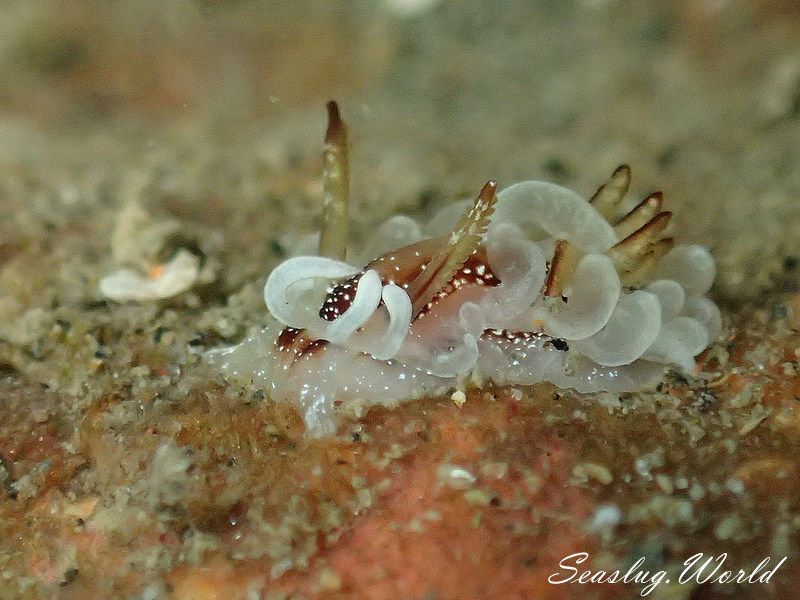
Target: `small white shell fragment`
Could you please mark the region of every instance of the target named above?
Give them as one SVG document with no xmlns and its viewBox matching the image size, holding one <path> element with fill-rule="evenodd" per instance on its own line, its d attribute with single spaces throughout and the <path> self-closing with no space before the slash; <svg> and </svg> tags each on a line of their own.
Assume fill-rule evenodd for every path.
<svg viewBox="0 0 800 600">
<path fill-rule="evenodd" d="M 466 396 L 464 392 L 460 390 L 456 390 L 451 396 L 451 401 L 459 407 L 464 405 L 466 401 Z"/>
<path fill-rule="evenodd" d="M 455 465 L 445 463 L 440 466 L 437 471 L 437 478 L 440 484 L 449 486 L 454 489 L 466 489 L 475 483 L 477 479 L 470 471 L 465 468 Z"/>
<path fill-rule="evenodd" d="M 610 470 L 603 465 L 589 462 L 582 462 L 575 465 L 572 471 L 572 475 L 579 481 L 585 482 L 589 480 L 594 480 L 604 485 L 610 484 L 613 480 L 613 476 Z"/>
<path fill-rule="evenodd" d="M 119 302 L 132 301 L 147 301 L 167 298 L 175 296 L 190 289 L 198 279 L 199 273 L 199 258 L 186 250 L 179 250 L 173 258 L 165 264 L 151 270 L 150 274 L 144 275 L 129 269 L 121 269 L 102 278 L 99 283 L 99 291 L 105 297 Z"/>
<path fill-rule="evenodd" d="M 619 506 L 612 504 L 606 504 L 598 507 L 590 520 L 588 528 L 593 531 L 601 531 L 614 528 L 621 522 L 623 516 Z"/>
<path fill-rule="evenodd" d="M 180 225 L 176 220 L 164 218 L 153 218 L 142 206 L 138 199 L 149 182 L 149 178 L 141 173 L 133 173 L 123 185 L 122 195 L 129 198 L 117 213 L 114 230 L 111 237 L 111 255 L 114 262 L 120 265 L 125 264 L 144 269 L 150 264 L 151 259 L 163 246 L 166 239 L 180 230 Z"/>
</svg>

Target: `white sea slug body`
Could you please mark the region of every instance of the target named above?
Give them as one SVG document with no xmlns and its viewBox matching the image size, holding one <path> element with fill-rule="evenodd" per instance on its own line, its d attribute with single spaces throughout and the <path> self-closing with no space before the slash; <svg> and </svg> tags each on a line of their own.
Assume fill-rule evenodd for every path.
<svg viewBox="0 0 800 600">
<path fill-rule="evenodd" d="M 688 373 L 694 368 L 694 358 L 717 336 L 722 322 L 717 307 L 705 297 L 715 277 L 714 261 L 704 246 L 676 246 L 661 234 L 672 216 L 663 210 L 661 193 L 651 195 L 622 217 L 617 212 L 630 182 L 630 169 L 621 166 L 588 202 L 564 187 L 537 181 L 517 183 L 497 192 L 494 182 L 488 182 L 474 202 L 456 208 L 463 215 L 448 232 L 443 223 L 455 219 L 453 207 L 447 207 L 424 228 L 407 217 L 392 217 L 366 245 L 372 255 L 364 257 L 364 267 L 345 262 L 341 236 L 346 234 L 346 221 L 326 214 L 321 251 L 329 256 L 299 256 L 288 259 L 269 275 L 264 291 L 267 307 L 277 323 L 255 333 L 236 347 L 211 351 L 206 356 L 229 375 L 252 380 L 268 388 L 273 398 L 293 401 L 303 413 L 310 435 L 334 433 L 336 406 L 343 402 L 391 405 L 403 400 L 443 393 L 468 379 L 504 384 L 532 384 L 544 381 L 583 392 L 636 390 L 657 384 L 668 365 Z M 341 149 L 325 179 L 339 218 L 346 207 L 346 138 L 335 105 L 331 109 L 327 153 Z M 325 252 L 337 239 L 338 253 Z M 386 238 L 401 247 L 384 247 Z"/>
</svg>

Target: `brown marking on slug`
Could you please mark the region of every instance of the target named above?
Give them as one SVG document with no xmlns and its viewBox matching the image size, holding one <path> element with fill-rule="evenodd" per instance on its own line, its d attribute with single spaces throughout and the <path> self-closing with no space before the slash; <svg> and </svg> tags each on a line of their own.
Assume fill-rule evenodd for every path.
<svg viewBox="0 0 800 600">
<path fill-rule="evenodd" d="M 663 193 L 658 191 L 649 195 L 614 224 L 614 232 L 621 241 L 605 252 L 613 261 L 623 285 L 633 287 L 642 285 L 651 277 L 661 259 L 672 246 L 674 241 L 670 238 L 660 239 L 660 236 L 671 220 L 672 212 L 662 211 L 663 201 Z M 607 221 L 614 222 L 612 218 L 629 187 L 631 174 L 628 165 L 622 165 L 616 169 L 607 183 L 600 187 L 590 201 Z M 560 275 L 561 269 L 550 267 L 555 276 Z"/>
<path fill-rule="evenodd" d="M 423 272 L 434 257 L 440 253 L 447 243 L 448 236 L 439 236 L 439 237 L 420 241 L 389 252 L 375 259 L 368 264 L 365 269 L 376 269 L 384 283 L 392 282 L 405 289 Z"/>
<path fill-rule="evenodd" d="M 289 327 L 285 327 L 276 339 L 274 344 L 277 352 L 285 355 L 287 361 L 286 366 L 291 366 L 298 360 L 305 357 L 314 355 L 323 350 L 328 343 L 326 340 L 313 339 L 307 336 L 304 329 L 300 329 Z"/>
<path fill-rule="evenodd" d="M 531 331 L 518 331 L 491 329 L 485 329 L 481 338 L 503 343 L 509 343 L 515 345 L 525 345 L 534 340 L 543 340 L 543 347 L 549 347 L 560 352 L 566 352 L 570 349 L 566 340 L 559 338 L 553 338 L 546 334 L 541 332 Z"/>
<path fill-rule="evenodd" d="M 545 296 L 552 297 L 556 297 L 561 296 L 563 290 L 570 278 L 578 262 L 578 255 L 573 246 L 566 240 L 557 240 L 555 246 L 554 254 L 550 264 L 545 285 Z"/>
<path fill-rule="evenodd" d="M 334 286 L 328 293 L 319 312 L 319 316 L 328 321 L 333 321 L 337 318 L 349 308 L 354 300 L 359 281 L 365 272 L 363 271 L 350 278 Z"/>
<path fill-rule="evenodd" d="M 552 340 L 546 333 L 531 331 L 514 331 L 503 329 L 485 329 L 482 335 L 483 338 L 491 339 L 502 340 L 514 343 L 527 342 L 533 339 L 537 339 Z"/>
<path fill-rule="evenodd" d="M 421 318 L 426 314 L 438 303 L 463 286 L 474 285 L 489 287 L 494 287 L 500 284 L 500 280 L 490 268 L 484 247 L 480 246 L 474 253 L 467 258 L 462 266 L 445 286 L 420 310 L 415 319 Z"/>
<path fill-rule="evenodd" d="M 433 257 L 426 267 L 410 284 L 407 289 L 412 302 L 414 316 L 419 314 L 447 284 L 461 268 L 468 257 L 476 251 L 480 245 L 494 211 L 497 183 L 489 180 L 485 185 L 473 204 L 464 214 L 454 228 L 447 240 L 447 245 L 439 255 Z"/>
<path fill-rule="evenodd" d="M 462 266 L 447 285 L 456 289 L 464 285 L 477 285 L 489 287 L 494 287 L 500 284 L 500 280 L 491 269 L 488 263 L 488 258 L 485 247 L 481 246 L 467 258 Z"/>
<path fill-rule="evenodd" d="M 351 305 L 355 298 L 359 280 L 367 270 L 373 269 L 377 271 L 381 279 L 383 285 L 393 283 L 404 289 L 425 270 L 432 257 L 439 253 L 446 242 L 446 236 L 417 242 L 385 254 L 368 263 L 361 272 L 333 286 L 326 295 L 318 316 L 328 321 L 333 321 L 346 311 Z"/>
<path fill-rule="evenodd" d="M 347 129 L 345 124 L 341 118 L 338 104 L 334 101 L 329 101 L 326 105 L 328 117 L 328 123 L 324 140 L 325 143 L 334 145 L 341 149 L 346 149 L 347 145 Z"/>
<path fill-rule="evenodd" d="M 362 272 L 334 286 L 327 295 L 319 313 L 320 317 L 330 321 L 334 320 L 348 309 L 354 300 L 359 280 L 367 269 L 377 269 L 383 285 L 393 283 L 405 289 L 413 279 L 423 272 L 430 261 L 430 254 L 419 250 L 425 246 L 423 242 L 419 242 L 385 255 L 367 265 Z M 481 245 L 466 259 L 461 267 L 448 282 L 420 312 L 419 316 L 427 312 L 431 307 L 457 289 L 465 285 L 476 285 L 495 288 L 501 282 L 489 265 L 485 248 Z M 437 240 L 427 240 L 425 242 L 433 242 Z"/>
<path fill-rule="evenodd" d="M 371 261 L 361 274 L 335 285 L 327 295 L 319 312 L 319 316 L 331 322 L 346 311 L 354 300 L 358 280 L 367 269 L 375 269 L 381 278 L 383 284 L 392 283 L 407 291 L 412 302 L 412 315 L 416 317 L 438 300 L 444 297 L 462 285 L 470 283 L 478 285 L 497 285 L 499 280 L 490 269 L 481 242 L 489 223 L 496 199 L 496 182 L 488 181 L 474 202 L 455 226 L 451 234 L 414 243 L 386 254 Z M 476 254 L 480 250 L 482 254 L 468 264 L 471 255 Z"/>
</svg>

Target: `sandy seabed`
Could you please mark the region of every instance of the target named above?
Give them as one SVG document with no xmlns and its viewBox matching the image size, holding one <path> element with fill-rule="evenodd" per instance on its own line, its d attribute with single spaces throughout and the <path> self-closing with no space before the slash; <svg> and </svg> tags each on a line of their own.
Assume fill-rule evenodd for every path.
<svg viewBox="0 0 800 600">
<path fill-rule="evenodd" d="M 501 3 L 393 0 L 343 3 L 219 1 L 142 3 L 62 2 L 4 2 L 0 17 L 0 598 L 179 598 L 183 599 L 394 598 L 412 599 L 637 597 L 636 585 L 552 585 L 546 581 L 566 554 L 589 551 L 594 569 L 625 568 L 644 556 L 648 567 L 677 574 L 687 556 L 727 552 L 729 568 L 752 568 L 765 557 L 789 557 L 769 584 L 661 584 L 657 598 L 796 598 L 800 517 L 798 329 L 800 256 L 800 11 L 795 2 L 535 2 Z M 266 317 L 261 292 L 266 275 L 302 236 L 319 228 L 321 151 L 325 100 L 338 98 L 351 129 L 355 236 L 397 211 L 423 219 L 443 204 L 475 193 L 489 177 L 505 184 L 529 178 L 556 181 L 587 195 L 621 162 L 633 166 L 633 198 L 661 188 L 675 217 L 674 237 L 709 245 L 720 267 L 713 295 L 725 311 L 725 333 L 700 359 L 695 378 L 667 375 L 659 389 L 648 393 L 584 396 L 547 386 L 471 390 L 460 408 L 449 397 L 410 402 L 394 410 L 374 409 L 342 423 L 336 439 L 309 441 L 296 412 L 254 388 L 230 385 L 198 358 L 204 350 L 238 340 Z M 141 268 L 169 257 L 181 247 L 202 258 L 205 276 L 192 290 L 171 299 L 134 304 L 111 304 L 96 291 L 99 278 L 123 264 Z"/>
</svg>

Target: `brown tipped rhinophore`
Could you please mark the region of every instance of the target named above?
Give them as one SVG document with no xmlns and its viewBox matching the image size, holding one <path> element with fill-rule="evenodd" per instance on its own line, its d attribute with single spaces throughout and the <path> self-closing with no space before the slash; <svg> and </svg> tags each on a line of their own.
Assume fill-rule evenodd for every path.
<svg viewBox="0 0 800 600">
<path fill-rule="evenodd" d="M 634 208 L 614 226 L 615 233 L 618 239 L 624 239 L 642 227 L 657 215 L 659 214 L 663 205 L 663 193 L 659 191 L 650 195 Z"/>
<path fill-rule="evenodd" d="M 647 246 L 638 260 L 631 270 L 620 273 L 620 278 L 623 285 L 631 287 L 637 287 L 644 284 L 651 279 L 662 257 L 673 247 L 674 241 L 672 238 L 663 238 Z"/>
<path fill-rule="evenodd" d="M 329 101 L 326 106 L 328 115 L 328 122 L 325 139 L 325 144 L 336 144 L 342 147 L 346 147 L 347 143 L 347 136 L 346 127 L 341 118 L 338 105 L 335 101 Z"/>
<path fill-rule="evenodd" d="M 631 181 L 631 170 L 627 163 L 616 168 L 609 181 L 602 185 L 592 197 L 590 201 L 602 216 L 608 220 L 613 220 L 616 216 L 619 204 L 627 192 Z"/>
<path fill-rule="evenodd" d="M 615 264 L 623 284 L 629 286 L 639 285 L 650 276 L 661 257 L 672 247 L 672 239 L 660 237 L 673 217 L 670 211 L 661 211 L 663 204 L 663 193 L 657 192 L 650 195 L 634 208 L 614 226 L 615 232 L 621 241 L 608 250 L 607 254 Z"/>
<path fill-rule="evenodd" d="M 323 181 L 324 196 L 323 203 L 323 222 L 319 247 L 319 255 L 344 260 L 346 256 L 348 237 L 349 173 L 347 131 L 346 124 L 342 121 L 336 102 L 331 101 L 327 104 L 328 122 L 325 138 Z"/>
<path fill-rule="evenodd" d="M 619 208 L 629 188 L 631 180 L 631 171 L 629 165 L 620 165 L 613 173 L 610 179 L 591 197 L 590 202 L 613 228 L 619 242 L 605 252 L 611 258 L 618 272 L 623 285 L 631 287 L 642 285 L 651 277 L 661 259 L 673 245 L 673 239 L 661 237 L 673 216 L 669 211 L 663 211 L 663 192 L 653 192 L 626 214 L 618 219 Z M 578 257 L 573 246 L 565 240 L 556 240 L 554 255 L 550 264 L 543 292 L 549 297 L 559 297 L 568 284 L 577 265 Z"/>
<path fill-rule="evenodd" d="M 628 165 L 622 165 L 616 169 L 607 183 L 600 187 L 590 201 L 608 222 L 614 224 L 614 232 L 620 241 L 606 252 L 613 262 L 619 273 L 621 281 L 625 286 L 639 286 L 649 279 L 661 259 L 673 245 L 673 239 L 661 237 L 673 214 L 663 210 L 663 192 L 652 193 L 620 219 L 615 219 L 624 196 L 627 192 L 631 181 L 631 171 Z"/>
<path fill-rule="evenodd" d="M 488 227 L 496 199 L 497 182 L 489 181 L 484 186 L 475 201 L 462 216 L 451 233 L 441 238 L 443 247 L 431 260 L 425 269 L 406 289 L 412 302 L 414 316 L 418 315 L 428 304 L 447 284 L 459 270 L 470 255 L 478 250 Z"/>
</svg>

